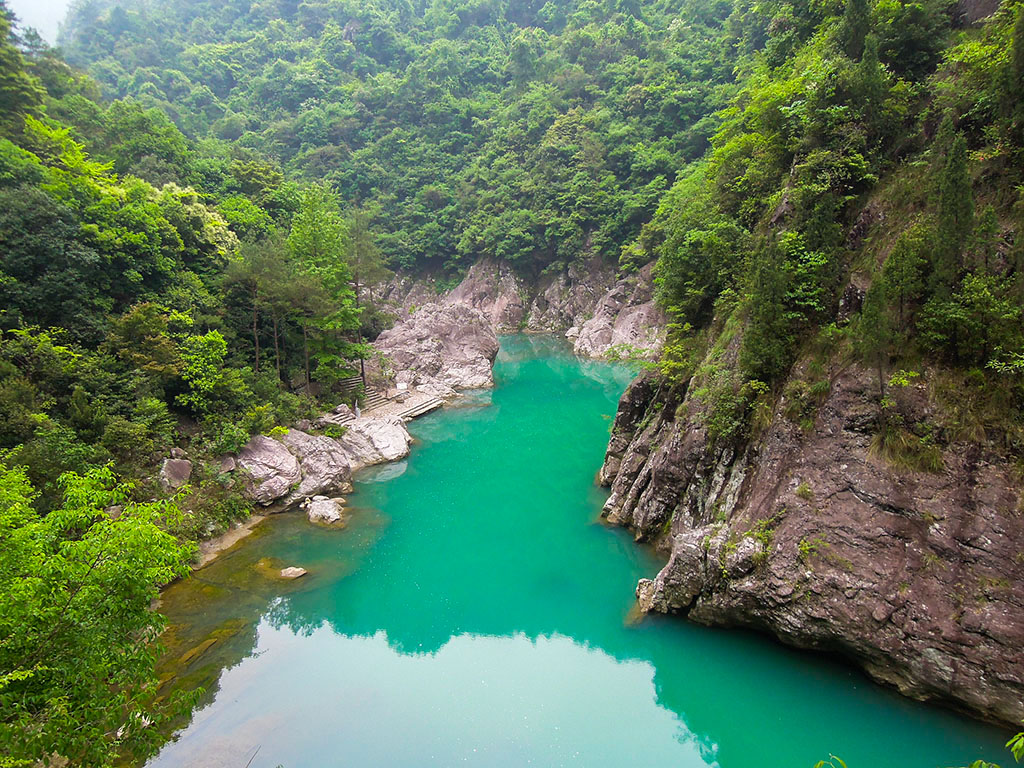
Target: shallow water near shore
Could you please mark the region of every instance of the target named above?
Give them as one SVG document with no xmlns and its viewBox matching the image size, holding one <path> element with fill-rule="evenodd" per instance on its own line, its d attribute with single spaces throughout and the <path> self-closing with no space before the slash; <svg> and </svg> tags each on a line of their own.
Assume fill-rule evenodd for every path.
<svg viewBox="0 0 1024 768">
<path fill-rule="evenodd" d="M 459 407 L 436 412 L 409 425 L 418 442 L 407 460 L 360 474 L 347 526 L 339 531 L 314 527 L 296 513 L 270 518 L 239 546 L 165 593 L 162 608 L 172 622 L 166 638 L 170 650 L 162 671 L 168 681 L 208 688 L 189 725 L 148 766 L 232 766 L 256 768 L 354 766 L 720 766 L 724 768 L 809 768 L 832 753 L 854 768 L 948 768 L 982 758 L 1011 765 L 1003 732 L 898 696 L 869 682 L 859 671 L 816 655 L 798 652 L 751 633 L 703 628 L 671 617 L 633 617 L 635 581 L 656 574 L 661 561 L 624 532 L 598 522 L 606 492 L 594 486 L 618 398 L 634 373 L 624 366 L 575 359 L 562 341 L 544 337 L 504 336 L 492 392 L 471 394 Z M 304 566 L 310 575 L 292 583 L 272 578 L 275 567 Z"/>
</svg>

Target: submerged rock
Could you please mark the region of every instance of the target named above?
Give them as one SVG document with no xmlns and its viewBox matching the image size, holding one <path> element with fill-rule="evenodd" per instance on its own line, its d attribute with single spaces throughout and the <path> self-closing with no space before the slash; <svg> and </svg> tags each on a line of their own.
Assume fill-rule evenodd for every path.
<svg viewBox="0 0 1024 768">
<path fill-rule="evenodd" d="M 330 498 L 323 496 L 317 496 L 303 503 L 309 522 L 331 525 L 342 521 L 342 507 L 345 502 L 345 498 Z"/>
</svg>

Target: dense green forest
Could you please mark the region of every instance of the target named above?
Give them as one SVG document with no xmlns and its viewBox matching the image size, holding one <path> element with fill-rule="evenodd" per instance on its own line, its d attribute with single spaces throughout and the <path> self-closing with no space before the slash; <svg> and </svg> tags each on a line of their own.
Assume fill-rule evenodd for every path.
<svg viewBox="0 0 1024 768">
<path fill-rule="evenodd" d="M 710 429 L 724 440 L 742 439 L 776 397 L 799 353 L 846 343 L 878 371 L 880 404 L 923 364 L 941 365 L 978 416 L 973 428 L 1020 457 L 1024 350 L 1024 5 L 1007 1 L 979 24 L 972 3 L 836 0 L 817 2 L 674 0 L 293 2 L 82 0 L 74 4 L 58 50 L 51 49 L 0 5 L 0 540 L 18 544 L 0 565 L 0 704 L 14 713 L 0 731 L 0 765 L 25 765 L 56 751 L 83 765 L 102 765 L 118 749 L 146 753 L 155 737 L 141 723 L 152 705 L 151 652 L 116 637 L 151 637 L 158 624 L 146 608 L 158 585 L 181 573 L 191 551 L 175 542 L 200 538 L 247 514 L 248 503 L 217 470 L 217 456 L 318 410 L 388 320 L 358 296 L 359 286 L 397 270 L 454 280 L 482 256 L 506 260 L 528 278 L 597 256 L 627 272 L 657 259 L 658 298 L 673 320 L 660 372 L 670 384 L 698 372 L 708 384 Z M 895 459 L 925 468 L 937 434 L 912 430 L 894 417 L 881 419 L 883 446 Z M 187 446 L 196 466 L 190 496 L 165 505 L 155 477 L 159 461 L 174 446 Z M 150 552 L 128 569 L 87 567 L 109 541 Z M 59 617 L 95 606 L 99 592 L 81 585 L 105 585 L 101 614 L 115 618 L 91 635 Z M 739 367 L 700 368 L 708 350 L 742 329 Z M 837 308 L 851 273 L 866 290 L 852 323 L 836 325 Z M 110 672 L 92 684 L 71 685 L 81 663 Z M 28 565 L 41 574 L 27 589 L 11 589 Z M 32 655 L 43 637 L 57 650 L 45 660 Z M 130 513 L 112 522 L 101 510 L 127 504 Z M 812 382 L 795 400 L 814 403 Z"/>
</svg>

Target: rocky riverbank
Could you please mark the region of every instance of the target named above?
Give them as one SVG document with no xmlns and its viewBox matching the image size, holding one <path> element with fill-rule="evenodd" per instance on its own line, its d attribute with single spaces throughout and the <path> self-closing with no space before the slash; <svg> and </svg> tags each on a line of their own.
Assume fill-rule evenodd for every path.
<svg viewBox="0 0 1024 768">
<path fill-rule="evenodd" d="M 637 379 L 621 400 L 600 480 L 612 489 L 603 515 L 663 549 L 670 558 L 659 574 L 638 584 L 637 594 L 642 610 L 681 614 L 702 624 L 759 628 L 792 645 L 839 653 L 858 662 L 871 676 L 914 698 L 939 700 L 987 719 L 1018 726 L 1024 715 L 1024 525 L 1017 467 L 994 446 L 955 442 L 938 454 L 942 470 L 920 471 L 894 467 L 872 448 L 879 417 L 875 374 L 853 363 L 828 369 L 819 388 L 827 392 L 810 418 L 804 412 L 800 383 L 811 376 L 808 363 L 798 367 L 766 426 L 747 442 L 722 443 L 709 435 L 701 381 L 669 388 L 650 374 Z M 899 408 L 905 424 L 924 423 L 936 416 L 926 377 L 900 394 Z M 735 343 L 724 354 L 735 355 Z"/>
</svg>

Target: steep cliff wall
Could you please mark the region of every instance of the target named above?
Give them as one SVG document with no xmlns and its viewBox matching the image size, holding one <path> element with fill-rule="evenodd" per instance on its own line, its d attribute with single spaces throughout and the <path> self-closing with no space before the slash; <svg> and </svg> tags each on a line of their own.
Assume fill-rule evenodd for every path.
<svg viewBox="0 0 1024 768">
<path fill-rule="evenodd" d="M 542 274 L 537 280 L 526 280 L 505 263 L 484 260 L 474 265 L 456 287 L 446 292 L 425 280 L 397 279 L 387 286 L 379 299 L 403 320 L 429 303 L 444 307 L 465 306 L 481 312 L 497 333 L 528 332 L 564 334 L 573 342 L 576 354 L 589 357 L 602 357 L 613 353 L 655 357 L 664 342 L 665 317 L 654 302 L 653 265 L 649 264 L 633 274 L 618 278 L 613 267 L 597 259 L 573 264 L 563 271 Z"/>
<path fill-rule="evenodd" d="M 630 527 L 638 539 L 654 542 L 670 556 L 667 564 L 653 579 L 641 581 L 636 590 L 642 609 L 683 615 L 703 624 L 754 627 L 796 646 L 840 653 L 860 663 L 871 676 L 915 698 L 941 700 L 988 719 L 1019 725 L 1024 713 L 1024 520 L 1019 472 L 994 444 L 954 441 L 933 452 L 933 472 L 896 468 L 876 454 L 879 413 L 877 376 L 855 363 L 836 359 L 822 369 L 809 360 L 798 366 L 766 425 L 750 439 L 730 443 L 714 439 L 708 432 L 706 381 L 689 382 L 670 389 L 651 373 L 638 378 L 621 400 L 600 480 L 613 489 L 604 511 L 608 521 Z M 928 372 L 898 394 L 898 409 L 905 424 L 922 424 L 938 418 Z M 807 382 L 817 376 L 818 399 L 808 408 Z M 717 352 L 722 366 L 735 360 L 735 344 Z"/>
</svg>

